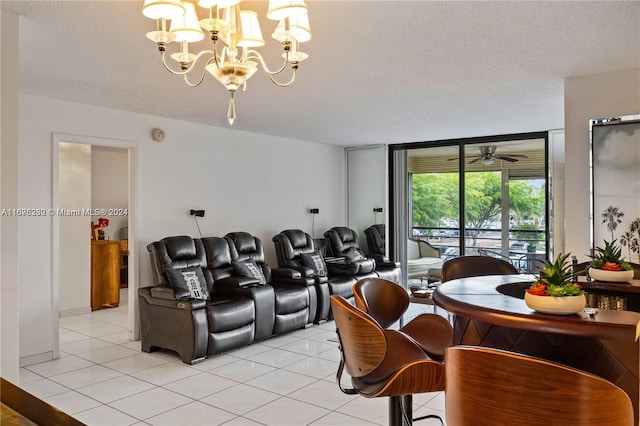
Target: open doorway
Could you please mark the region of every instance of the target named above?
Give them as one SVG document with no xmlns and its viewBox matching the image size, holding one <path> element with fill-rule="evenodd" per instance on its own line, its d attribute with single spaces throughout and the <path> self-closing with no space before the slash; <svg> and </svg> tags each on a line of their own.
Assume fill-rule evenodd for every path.
<svg viewBox="0 0 640 426">
<path fill-rule="evenodd" d="M 92 252 L 97 246 L 114 248 L 114 260 L 108 263 L 107 268 L 116 267 L 115 297 L 123 290 L 128 301 L 127 314 L 129 340 L 138 340 L 136 297 L 137 288 L 136 259 L 135 207 L 134 203 L 136 142 L 71 135 L 54 134 L 52 206 L 56 213 L 52 215 L 53 223 L 52 253 L 53 279 L 52 299 L 53 357 L 59 358 L 59 318 L 63 316 L 89 313 L 93 310 L 118 305 L 119 298 L 96 304 L 92 285 Z M 95 226 L 99 223 L 110 225 L 101 227 L 100 238 Z M 121 285 L 127 289 L 120 290 Z"/>
</svg>

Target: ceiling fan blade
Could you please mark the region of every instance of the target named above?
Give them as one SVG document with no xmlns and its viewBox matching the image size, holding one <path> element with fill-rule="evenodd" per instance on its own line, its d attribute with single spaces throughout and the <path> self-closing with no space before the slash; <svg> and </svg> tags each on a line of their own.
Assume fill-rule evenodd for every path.
<svg viewBox="0 0 640 426">
<path fill-rule="evenodd" d="M 510 157 L 511 156 L 501 155 L 494 155 L 494 158 L 511 162 L 515 162 L 520 161 L 516 158 Z"/>
<path fill-rule="evenodd" d="M 460 158 L 458 157 L 454 157 L 452 158 L 448 158 L 447 161 L 457 160 Z"/>
<path fill-rule="evenodd" d="M 483 156 L 478 156 L 474 159 L 472 160 L 467 164 L 471 164 L 475 163 L 483 158 Z"/>
<path fill-rule="evenodd" d="M 528 158 L 528 156 L 523 154 L 517 154 L 503 153 L 501 154 L 497 154 L 495 155 L 496 157 L 501 156 L 505 156 L 515 158 Z"/>
</svg>

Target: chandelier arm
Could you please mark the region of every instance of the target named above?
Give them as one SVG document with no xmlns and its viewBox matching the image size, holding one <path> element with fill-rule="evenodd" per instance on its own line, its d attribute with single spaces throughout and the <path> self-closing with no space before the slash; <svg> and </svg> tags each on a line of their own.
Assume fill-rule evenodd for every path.
<svg viewBox="0 0 640 426">
<path fill-rule="evenodd" d="M 276 85 L 280 87 L 286 87 L 290 85 L 294 82 L 296 75 L 296 69 L 293 69 L 293 73 L 292 77 L 289 82 L 285 83 L 281 83 L 275 80 L 273 74 L 269 73 L 268 74 L 269 77 L 272 82 Z"/>
<path fill-rule="evenodd" d="M 271 71 L 266 64 L 260 53 L 252 49 L 248 49 L 247 54 L 247 59 L 258 59 L 260 62 L 264 71 L 270 76 L 276 75 L 282 72 L 285 68 L 289 61 L 289 56 L 287 50 L 284 60 L 284 62 L 280 68 L 276 71 Z"/>
<path fill-rule="evenodd" d="M 199 52 L 191 63 L 186 69 L 179 71 L 174 70 L 167 64 L 166 60 L 165 51 L 161 52 L 162 62 L 166 70 L 170 72 L 175 75 L 185 75 L 190 72 L 202 56 L 209 54 L 215 56 L 215 52 L 210 50 L 204 50 Z"/>
</svg>

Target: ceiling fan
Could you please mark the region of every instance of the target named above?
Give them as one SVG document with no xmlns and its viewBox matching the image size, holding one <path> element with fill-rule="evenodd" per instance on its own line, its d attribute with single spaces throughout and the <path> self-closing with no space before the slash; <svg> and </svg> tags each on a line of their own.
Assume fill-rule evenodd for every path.
<svg viewBox="0 0 640 426">
<path fill-rule="evenodd" d="M 503 160 L 511 162 L 515 162 L 519 161 L 519 158 L 528 158 L 527 155 L 521 154 L 506 154 L 496 153 L 496 146 L 480 146 L 480 154 L 473 158 L 468 164 L 472 164 L 481 161 L 482 164 L 486 165 L 490 165 L 494 163 L 495 159 Z M 455 160 L 459 157 L 455 157 L 453 158 L 449 158 L 448 161 Z"/>
</svg>

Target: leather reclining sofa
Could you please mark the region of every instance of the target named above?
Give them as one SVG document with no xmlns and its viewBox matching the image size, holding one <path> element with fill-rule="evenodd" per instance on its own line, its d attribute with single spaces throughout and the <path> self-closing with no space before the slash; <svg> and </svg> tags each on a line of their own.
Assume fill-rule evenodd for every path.
<svg viewBox="0 0 640 426">
<path fill-rule="evenodd" d="M 340 295 L 354 304 L 353 291 L 353 285 L 360 279 L 370 277 L 381 277 L 395 282 L 399 282 L 401 272 L 399 263 L 372 259 L 365 256 L 360 250 L 357 234 L 348 227 L 333 227 L 324 234 L 324 247 L 315 247 L 314 242 L 310 235 L 301 230 L 295 229 L 286 230 L 273 237 L 279 267 L 292 269 L 300 272 L 302 276 L 314 279 L 319 299 L 319 306 L 318 310 L 321 319 L 333 318 L 330 311 L 330 295 Z M 308 258 L 315 255 L 322 258 L 320 269 L 316 268 Z M 326 269 L 322 270 L 325 265 Z"/>
<path fill-rule="evenodd" d="M 260 240 L 245 232 L 234 232 L 222 237 L 209 237 L 197 239 L 187 236 L 168 237 L 148 245 L 155 285 L 138 289 L 140 313 L 142 351 L 149 352 L 161 348 L 176 351 L 185 363 L 194 364 L 210 356 L 318 322 L 318 300 L 315 280 L 292 269 L 281 268 L 271 269 L 264 261 L 264 248 Z"/>
<path fill-rule="evenodd" d="M 259 239 L 246 232 L 234 232 L 221 237 L 206 237 L 197 239 L 187 236 L 168 237 L 148 245 L 155 285 L 138 289 L 141 330 L 141 346 L 145 353 L 160 348 L 176 351 L 185 363 L 192 364 L 202 361 L 207 357 L 332 318 L 330 307 L 330 295 L 337 294 L 353 302 L 353 283 L 362 278 L 379 276 L 398 282 L 400 275 L 399 264 L 388 262 L 377 263 L 360 253 L 356 234 L 348 228 L 333 228 L 325 233 L 325 248 L 316 251 L 312 237 L 300 230 L 286 230 L 273 237 L 279 267 L 271 269 L 265 262 L 263 243 Z"/>
</svg>

